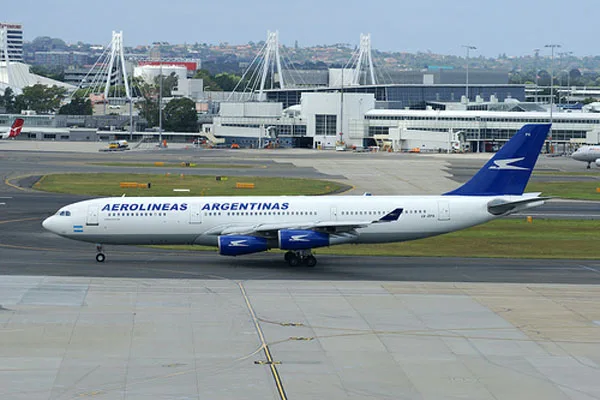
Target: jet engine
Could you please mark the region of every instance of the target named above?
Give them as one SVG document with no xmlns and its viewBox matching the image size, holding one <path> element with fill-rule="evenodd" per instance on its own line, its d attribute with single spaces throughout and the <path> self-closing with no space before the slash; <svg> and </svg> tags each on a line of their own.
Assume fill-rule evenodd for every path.
<svg viewBox="0 0 600 400">
<path fill-rule="evenodd" d="M 356 234 L 347 232 L 338 234 L 331 234 L 310 230 L 293 230 L 278 230 L 278 248 L 285 250 L 303 250 L 327 246 L 344 243 L 348 243 L 353 241 L 357 238 Z"/>
<path fill-rule="evenodd" d="M 600 158 L 599 158 L 595 160 L 595 162 L 596 166 L 600 167 Z"/>
<path fill-rule="evenodd" d="M 262 237 L 235 235 L 218 236 L 218 243 L 219 255 L 235 256 L 259 252 L 266 251 L 268 248 L 267 239 Z"/>
</svg>

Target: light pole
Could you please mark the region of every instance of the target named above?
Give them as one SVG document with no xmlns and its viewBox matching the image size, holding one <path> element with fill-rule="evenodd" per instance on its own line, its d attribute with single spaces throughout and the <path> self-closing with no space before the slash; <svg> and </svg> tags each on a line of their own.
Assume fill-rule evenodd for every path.
<svg viewBox="0 0 600 400">
<path fill-rule="evenodd" d="M 465 95 L 467 99 L 467 104 L 469 101 L 469 54 L 470 50 L 474 50 L 478 49 L 474 46 L 470 45 L 462 45 L 462 47 L 466 49 L 466 80 Z"/>
<path fill-rule="evenodd" d="M 158 100 L 159 122 L 159 147 L 163 148 L 162 135 L 162 97 L 163 85 L 162 66 L 162 62 L 159 56 L 159 93 Z"/>
<path fill-rule="evenodd" d="M 534 49 L 535 56 L 534 60 L 534 64 L 535 84 L 535 103 L 539 102 L 538 101 L 538 87 L 539 89 L 538 82 L 538 75 L 539 77 L 538 70 L 538 65 L 539 53 L 540 49 L 535 48 L 537 49 Z"/>
<path fill-rule="evenodd" d="M 553 121 L 553 106 L 554 102 L 553 91 L 554 73 L 553 75 L 554 65 L 554 49 L 562 46 L 558 44 L 546 44 L 545 47 L 547 48 L 551 48 L 551 90 L 550 97 L 551 95 L 550 112 L 550 125 Z M 548 138 L 550 146 L 550 152 L 553 153 L 552 140 L 552 124 L 549 131 L 549 136 Z"/>
</svg>

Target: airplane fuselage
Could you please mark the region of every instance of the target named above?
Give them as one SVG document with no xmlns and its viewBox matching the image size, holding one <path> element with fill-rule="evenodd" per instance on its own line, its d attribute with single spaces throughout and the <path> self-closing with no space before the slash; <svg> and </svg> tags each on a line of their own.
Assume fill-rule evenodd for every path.
<svg viewBox="0 0 600 400">
<path fill-rule="evenodd" d="M 347 243 L 379 243 L 412 240 L 446 233 L 490 221 L 497 217 L 488 212 L 487 206 L 490 201 L 497 199 L 511 201 L 518 200 L 521 196 L 322 196 L 309 197 L 299 196 L 283 197 L 162 197 L 126 198 L 122 197 L 87 200 L 64 207 L 43 223 L 45 227 L 65 237 L 82 241 L 107 244 L 184 244 L 217 245 L 218 235 L 247 234 L 262 229 L 268 231 L 290 226 L 299 229 L 322 221 L 324 225 L 347 222 L 360 227 L 351 230 L 355 234 Z M 394 209 L 403 209 L 397 221 L 373 223 Z M 335 232 L 345 231 L 343 226 Z"/>
<path fill-rule="evenodd" d="M 577 151 L 573 153 L 571 157 L 576 160 L 586 162 L 588 163 L 588 168 L 591 163 L 596 163 L 600 168 L 600 146 L 582 146 Z"/>
</svg>

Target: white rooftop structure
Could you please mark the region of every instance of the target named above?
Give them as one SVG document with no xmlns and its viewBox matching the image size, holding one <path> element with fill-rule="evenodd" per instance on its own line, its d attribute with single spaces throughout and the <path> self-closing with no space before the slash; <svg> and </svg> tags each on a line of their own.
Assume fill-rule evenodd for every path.
<svg viewBox="0 0 600 400">
<path fill-rule="evenodd" d="M 171 75 L 172 73 L 176 75 L 178 79 L 187 79 L 187 71 L 186 67 L 178 65 L 143 65 L 141 66 L 136 66 L 133 73 L 134 77 L 141 77 L 146 83 L 151 84 L 155 84 L 155 79 L 161 75 L 166 77 Z"/>
<path fill-rule="evenodd" d="M 29 71 L 29 65 L 18 62 L 5 62 L 0 62 L 0 91 L 3 93 L 6 88 L 9 87 L 17 94 L 22 93 L 23 88 L 37 84 L 62 87 L 70 90 L 74 90 L 75 86 L 62 82 L 34 74 Z"/>
</svg>

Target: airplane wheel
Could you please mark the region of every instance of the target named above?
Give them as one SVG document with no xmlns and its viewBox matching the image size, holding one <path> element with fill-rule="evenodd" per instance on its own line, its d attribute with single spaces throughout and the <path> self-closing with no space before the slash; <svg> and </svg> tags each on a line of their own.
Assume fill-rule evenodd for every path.
<svg viewBox="0 0 600 400">
<path fill-rule="evenodd" d="M 290 267 L 295 267 L 299 265 L 301 260 L 300 259 L 299 257 L 292 253 L 290 257 L 288 257 L 287 261 Z"/>
<path fill-rule="evenodd" d="M 317 262 L 317 261 L 316 257 L 312 256 L 308 256 L 305 260 L 306 265 L 311 268 L 316 266 Z"/>
<path fill-rule="evenodd" d="M 98 253 L 96 256 L 96 261 L 100 263 L 105 261 L 105 255 L 102 253 Z"/>
<path fill-rule="evenodd" d="M 284 254 L 284 260 L 289 263 L 290 258 L 295 257 L 297 256 L 291 251 L 289 251 Z"/>
</svg>

